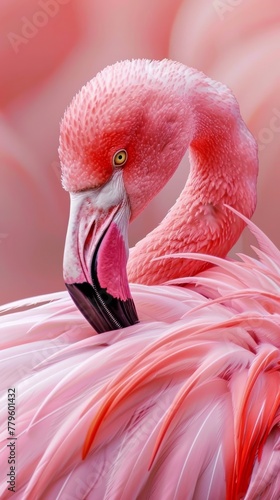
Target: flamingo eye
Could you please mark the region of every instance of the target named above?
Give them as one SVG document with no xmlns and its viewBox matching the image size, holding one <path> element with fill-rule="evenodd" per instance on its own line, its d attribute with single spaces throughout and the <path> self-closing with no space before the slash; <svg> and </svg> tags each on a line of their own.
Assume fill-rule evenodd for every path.
<svg viewBox="0 0 280 500">
<path fill-rule="evenodd" d="M 116 152 L 113 157 L 113 165 L 117 167 L 119 166 L 123 166 L 126 162 L 128 157 L 127 151 L 123 149 Z"/>
</svg>

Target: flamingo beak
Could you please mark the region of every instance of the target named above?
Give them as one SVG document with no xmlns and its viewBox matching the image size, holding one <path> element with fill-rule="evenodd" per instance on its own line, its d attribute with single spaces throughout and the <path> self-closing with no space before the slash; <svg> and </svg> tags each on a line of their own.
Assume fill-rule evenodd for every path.
<svg viewBox="0 0 280 500">
<path fill-rule="evenodd" d="M 63 273 L 66 286 L 71 297 L 86 319 L 98 333 L 129 326 L 138 322 L 135 306 L 130 292 L 126 270 L 126 266 L 128 255 L 127 231 L 130 217 L 130 210 L 128 200 L 124 197 L 108 207 L 101 202 L 101 190 L 93 190 L 70 194 L 71 201 L 69 221 L 64 252 Z"/>
</svg>

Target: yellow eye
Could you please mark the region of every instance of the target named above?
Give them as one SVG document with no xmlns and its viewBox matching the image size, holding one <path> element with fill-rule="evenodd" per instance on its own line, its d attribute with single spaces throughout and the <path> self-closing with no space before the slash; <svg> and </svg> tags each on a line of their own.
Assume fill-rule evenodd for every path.
<svg viewBox="0 0 280 500">
<path fill-rule="evenodd" d="M 126 163 L 128 156 L 127 151 L 123 149 L 118 151 L 114 154 L 113 161 L 113 165 L 116 166 L 122 166 Z"/>
</svg>

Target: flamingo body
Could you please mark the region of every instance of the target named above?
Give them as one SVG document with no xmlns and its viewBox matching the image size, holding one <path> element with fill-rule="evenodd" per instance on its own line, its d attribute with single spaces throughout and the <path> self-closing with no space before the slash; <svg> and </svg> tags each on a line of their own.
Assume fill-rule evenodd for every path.
<svg viewBox="0 0 280 500">
<path fill-rule="evenodd" d="M 6 399 L 7 387 L 16 387 L 17 414 L 16 423 L 18 467 L 15 498 L 111 499 L 122 498 L 258 499 L 278 499 L 280 492 L 280 432 L 279 428 L 280 400 L 279 282 L 280 254 L 252 224 L 262 249 L 257 251 L 260 261 L 244 256 L 238 262 L 209 257 L 213 267 L 192 278 L 182 278 L 181 283 L 189 282 L 189 287 L 132 285 L 132 293 L 141 322 L 128 328 L 96 335 L 64 292 L 38 298 L 38 306 L 23 312 L 6 312 L 1 319 L 1 363 L 3 371 L 1 413 L 1 463 L 5 463 L 7 456 Z M 9 498 L 6 479 L 2 478 L 1 499 Z M 31 300 L 13 304 L 12 308 L 33 305 Z"/>
</svg>

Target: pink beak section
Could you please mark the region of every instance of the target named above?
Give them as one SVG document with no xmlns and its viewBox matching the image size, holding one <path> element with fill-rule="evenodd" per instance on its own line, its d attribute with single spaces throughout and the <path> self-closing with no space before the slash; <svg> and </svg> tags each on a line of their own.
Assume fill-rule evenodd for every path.
<svg viewBox="0 0 280 500">
<path fill-rule="evenodd" d="M 128 254 L 127 237 L 127 230 L 130 212 L 127 202 L 123 201 L 117 205 L 106 210 L 101 210 L 96 207 L 94 197 L 88 192 L 71 195 L 71 208 L 64 254 L 64 277 L 67 288 L 74 302 L 88 321 L 98 333 L 130 326 L 138 322 L 135 306 L 129 288 L 126 270 L 126 266 Z"/>
<path fill-rule="evenodd" d="M 125 302 L 131 296 L 126 272 L 127 254 L 124 240 L 117 224 L 113 221 L 108 228 L 102 239 L 98 252 L 97 267 L 97 275 L 101 288 L 106 288 L 108 294 Z"/>
</svg>

